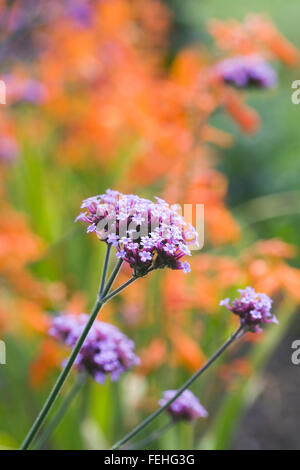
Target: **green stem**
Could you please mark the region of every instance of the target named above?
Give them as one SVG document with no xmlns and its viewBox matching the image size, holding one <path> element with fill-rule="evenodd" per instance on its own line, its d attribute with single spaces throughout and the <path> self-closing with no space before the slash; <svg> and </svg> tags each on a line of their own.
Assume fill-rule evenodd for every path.
<svg viewBox="0 0 300 470">
<path fill-rule="evenodd" d="M 93 309 L 91 313 L 88 321 L 81 335 L 76 343 L 66 364 L 64 368 L 60 374 L 45 403 L 27 435 L 24 440 L 20 448 L 22 450 L 26 450 L 29 446 L 34 438 L 49 412 L 55 401 L 71 369 L 82 346 L 93 324 L 102 305 L 101 301 L 97 300 Z"/>
<path fill-rule="evenodd" d="M 102 302 L 105 303 L 115 296 L 137 279 L 139 278 L 133 276 L 132 278 L 131 278 L 118 288 L 113 291 L 109 294 L 103 298 L 102 297 Z"/>
<path fill-rule="evenodd" d="M 145 438 L 135 444 L 134 442 L 131 447 L 128 448 L 128 450 L 138 450 L 144 448 L 144 447 L 160 437 L 168 430 L 172 427 L 178 423 L 174 420 L 170 420 L 166 425 L 159 429 L 155 431 Z"/>
<path fill-rule="evenodd" d="M 91 313 L 84 329 L 76 343 L 66 364 L 59 376 L 46 401 L 24 440 L 20 447 L 20 450 L 26 450 L 29 446 L 36 435 L 41 426 L 53 405 L 68 375 L 85 340 L 104 302 L 102 300 L 107 294 L 115 279 L 121 267 L 123 261 L 119 260 L 114 269 L 102 294 L 98 294 L 97 300 Z M 105 275 L 104 269 L 102 275 Z"/>
<path fill-rule="evenodd" d="M 101 278 L 99 293 L 100 294 L 102 294 L 104 290 L 105 283 L 108 266 L 109 262 L 111 247 L 112 246 L 111 244 L 107 244 L 106 254 L 105 257 L 103 271 Z"/>
<path fill-rule="evenodd" d="M 74 385 L 69 393 L 65 398 L 56 412 L 53 418 L 48 425 L 38 440 L 35 446 L 34 445 L 35 449 L 41 449 L 47 441 L 58 425 L 63 417 L 66 411 L 76 395 L 86 382 L 88 376 L 84 375 L 85 376 L 80 376 Z"/>
<path fill-rule="evenodd" d="M 245 331 L 244 327 L 240 326 L 236 331 L 217 351 L 206 363 L 206 364 L 181 386 L 175 395 L 162 406 L 149 416 L 133 430 L 115 444 L 111 449 L 113 450 L 118 449 L 136 435 L 142 430 L 156 418 L 166 410 L 167 410 L 172 403 L 187 389 L 191 386 L 194 381 L 205 372 L 226 349 L 237 339 L 243 335 Z"/>
<path fill-rule="evenodd" d="M 105 297 L 109 291 L 120 269 L 122 265 L 123 261 L 122 259 L 119 259 L 105 287 L 105 288 L 101 294 L 99 291 L 98 298 L 98 302 L 100 299 L 102 303 L 105 303 L 107 300 Z M 100 287 L 101 289 L 101 285 L 100 283 Z"/>
</svg>

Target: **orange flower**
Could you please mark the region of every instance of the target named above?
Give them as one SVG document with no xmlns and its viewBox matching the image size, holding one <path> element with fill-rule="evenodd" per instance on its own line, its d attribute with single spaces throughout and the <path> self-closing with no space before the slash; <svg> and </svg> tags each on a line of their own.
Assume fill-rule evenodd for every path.
<svg viewBox="0 0 300 470">
<path fill-rule="evenodd" d="M 38 304 L 35 303 L 28 300 L 22 299 L 19 303 L 18 310 L 18 314 L 20 317 L 23 331 L 31 334 L 33 333 L 46 333 L 50 325 L 50 321 L 49 317 Z"/>
<path fill-rule="evenodd" d="M 199 369 L 205 362 L 206 358 L 203 352 L 198 344 L 189 336 L 185 334 L 180 330 L 175 327 L 170 331 L 170 337 L 174 347 L 174 351 L 175 357 L 179 363 L 186 367 L 192 371 Z"/>
<path fill-rule="evenodd" d="M 187 283 L 186 275 L 183 273 L 179 273 L 174 271 L 166 272 L 163 281 L 163 289 L 164 303 L 166 311 L 171 313 L 172 315 L 176 312 L 182 311 L 188 308 L 191 303 L 191 294 L 190 289 Z"/>
<path fill-rule="evenodd" d="M 270 20 L 265 15 L 248 15 L 242 24 L 235 20 L 222 21 L 214 19 L 209 25 L 209 31 L 214 38 L 219 47 L 233 54 L 244 54 L 259 53 L 263 55 L 271 54 L 278 58 L 290 66 L 295 66 L 299 61 L 299 54 L 296 48 L 285 38 L 280 34 Z"/>
<path fill-rule="evenodd" d="M 252 366 L 249 360 L 243 358 L 239 358 L 232 361 L 228 364 L 224 364 L 220 366 L 219 373 L 219 377 L 223 380 L 229 385 L 238 377 L 249 377 L 253 371 Z M 255 336 L 257 335 L 252 335 Z"/>
<path fill-rule="evenodd" d="M 213 127 L 209 125 L 206 125 L 201 129 L 200 134 L 201 141 L 213 143 L 221 147 L 226 148 L 231 147 L 233 144 L 233 138 L 230 134 L 219 129 Z"/>
<path fill-rule="evenodd" d="M 258 290 L 271 295 L 281 291 L 281 290 L 287 293 L 300 302 L 300 270 L 289 266 L 284 260 L 284 258 L 293 258 L 296 254 L 296 248 L 292 245 L 286 243 L 278 239 L 272 239 L 270 240 L 263 240 L 257 243 L 252 249 L 247 251 L 244 259 L 247 268 L 251 284 Z"/>
<path fill-rule="evenodd" d="M 261 41 L 263 45 L 267 46 L 270 51 L 274 54 L 274 56 L 281 60 L 289 66 L 296 66 L 299 62 L 299 54 L 297 50 L 287 39 L 282 36 L 268 18 L 258 15 L 249 15 L 247 18 L 245 23 L 246 27 L 252 35 L 257 41 Z"/>
<path fill-rule="evenodd" d="M 46 379 L 52 371 L 58 367 L 62 359 L 62 351 L 59 347 L 57 343 L 51 339 L 45 339 L 40 347 L 39 353 L 37 357 L 31 364 L 29 370 L 30 379 L 32 386 L 36 387 L 40 386 Z"/>
<path fill-rule="evenodd" d="M 244 104 L 241 98 L 237 93 L 232 90 L 228 89 L 224 95 L 224 107 L 227 112 L 234 120 L 241 129 L 243 131 L 247 133 L 255 133 L 258 129 L 260 125 L 260 119 L 257 113 L 253 109 L 248 106 Z"/>
<path fill-rule="evenodd" d="M 0 220 L 0 269 L 4 271 L 18 268 L 25 265 L 27 263 L 36 259 L 41 255 L 43 246 L 41 241 L 38 237 L 31 233 L 26 224 L 24 217 L 6 206 L 2 207 L 2 216 Z"/>
<path fill-rule="evenodd" d="M 279 258 L 294 258 L 297 253 L 297 248 L 294 246 L 283 241 L 279 239 L 271 239 L 269 240 L 261 240 L 256 243 L 253 248 L 253 252 L 255 252 L 259 255 L 272 257 Z"/>
<path fill-rule="evenodd" d="M 280 269 L 279 274 L 283 288 L 293 297 L 297 300 L 296 301 L 300 302 L 300 270 L 295 268 L 293 268 L 285 264 L 283 264 Z"/>
<path fill-rule="evenodd" d="M 217 44 L 219 48 L 237 54 L 249 54 L 257 51 L 257 45 L 253 37 L 250 36 L 244 24 L 232 19 L 227 21 L 216 20 L 212 20 L 208 25 L 208 29 L 210 33 L 213 37 Z"/>
<path fill-rule="evenodd" d="M 210 238 L 214 245 L 220 244 L 236 242 L 240 237 L 240 229 L 237 223 L 232 216 L 228 210 L 222 205 L 209 207 L 209 210 L 206 211 L 206 221 Z"/>
</svg>

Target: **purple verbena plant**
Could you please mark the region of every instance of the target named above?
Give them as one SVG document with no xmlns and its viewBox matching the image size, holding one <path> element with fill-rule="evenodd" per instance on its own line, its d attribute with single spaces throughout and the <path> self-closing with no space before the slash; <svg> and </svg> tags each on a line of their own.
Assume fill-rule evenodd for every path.
<svg viewBox="0 0 300 470">
<path fill-rule="evenodd" d="M 74 325 L 73 320 L 69 318 L 57 320 L 51 331 L 53 335 L 62 336 L 73 348 L 69 359 L 65 362 L 64 367 L 39 414 L 24 440 L 20 448 L 24 450 L 28 448 L 37 434 L 60 392 L 73 365 L 89 371 L 97 381 L 102 382 L 108 371 L 112 378 L 117 378 L 122 371 L 137 361 L 132 351 L 133 345 L 126 337 L 122 336 L 124 344 L 116 346 L 116 339 L 121 333 L 112 326 L 106 327 L 97 323 L 92 330 L 94 323 L 101 308 L 104 304 L 139 278 L 144 276 L 156 269 L 169 268 L 186 272 L 190 271 L 189 263 L 182 261 L 183 256 L 191 254 L 188 245 L 197 243 L 197 233 L 191 225 L 186 223 L 183 217 L 177 211 L 175 207 L 158 198 L 156 202 L 133 195 L 125 195 L 113 190 L 107 190 L 105 194 L 100 195 L 84 200 L 81 207 L 85 210 L 74 220 L 81 220 L 89 224 L 87 232 L 94 232 L 100 241 L 105 242 L 107 248 L 98 295 L 93 309 L 89 317 L 84 317 L 84 324 Z M 110 290 L 124 261 L 132 268 L 132 278 L 113 291 Z M 112 247 L 116 250 L 117 263 L 108 280 L 106 278 Z M 98 354 L 99 339 L 105 328 L 109 330 L 105 344 L 106 350 L 101 350 Z M 107 348 L 110 342 L 114 343 L 113 347 Z"/>
</svg>

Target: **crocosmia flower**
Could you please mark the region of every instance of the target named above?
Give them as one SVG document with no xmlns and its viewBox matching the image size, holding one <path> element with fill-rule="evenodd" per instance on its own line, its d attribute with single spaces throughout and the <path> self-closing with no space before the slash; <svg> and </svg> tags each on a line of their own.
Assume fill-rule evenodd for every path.
<svg viewBox="0 0 300 470">
<path fill-rule="evenodd" d="M 95 321 L 85 341 L 75 362 L 78 371 L 90 374 L 99 383 L 103 384 L 108 374 L 114 382 L 118 380 L 121 374 L 139 363 L 139 359 L 134 352 L 134 342 L 121 332 L 116 326 L 103 322 Z M 88 319 L 88 315 L 82 313 L 80 316 L 66 315 L 55 317 L 49 330 L 49 335 L 61 342 L 71 347 L 75 345 L 85 326 Z"/>
<path fill-rule="evenodd" d="M 272 301 L 265 293 L 257 293 L 252 287 L 247 287 L 244 289 L 239 289 L 240 297 L 233 300 L 230 306 L 228 297 L 220 302 L 220 306 L 224 306 L 233 313 L 240 317 L 241 325 L 245 326 L 249 331 L 256 332 L 262 331 L 261 326 L 266 323 L 278 323 L 277 317 L 271 313 Z"/>
<path fill-rule="evenodd" d="M 140 276 L 145 275 L 149 270 L 167 267 L 176 270 L 182 270 L 186 273 L 190 271 L 189 263 L 181 260 L 184 256 L 191 254 L 188 245 L 197 245 L 197 233 L 192 225 L 185 222 L 184 218 L 179 214 L 175 205 L 171 206 L 160 198 L 156 198 L 156 202 L 133 195 L 125 195 L 116 191 L 108 190 L 104 194 L 84 200 L 81 207 L 85 210 L 75 220 L 82 220 L 88 224 L 87 232 L 95 232 L 99 239 L 116 247 L 118 257 L 125 261 L 133 268 L 135 275 Z"/>
<path fill-rule="evenodd" d="M 242 56 L 237 56 L 221 61 L 216 67 L 217 74 L 222 77 L 225 82 L 229 83 L 241 88 L 244 88 L 248 86 L 255 86 L 261 88 L 273 88 L 277 83 L 277 75 L 273 68 L 258 55 L 252 54 L 254 55 Z"/>
<path fill-rule="evenodd" d="M 177 420 L 186 420 L 190 421 L 195 420 L 199 418 L 207 418 L 208 414 L 205 408 L 201 404 L 195 395 L 189 390 L 185 390 L 170 406 L 167 410 L 170 415 Z M 163 406 L 171 399 L 172 399 L 177 392 L 176 390 L 168 390 L 163 393 L 163 398 L 159 401 L 159 405 Z"/>
</svg>

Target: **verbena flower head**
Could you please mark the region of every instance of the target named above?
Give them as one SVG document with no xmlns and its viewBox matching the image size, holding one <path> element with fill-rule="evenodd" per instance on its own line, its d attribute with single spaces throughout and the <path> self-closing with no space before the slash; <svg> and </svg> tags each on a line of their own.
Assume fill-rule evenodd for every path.
<svg viewBox="0 0 300 470">
<path fill-rule="evenodd" d="M 185 390 L 170 406 L 167 410 L 170 415 L 177 420 L 186 420 L 190 421 L 195 420 L 199 418 L 207 418 L 208 414 L 205 408 L 201 404 L 195 395 L 189 390 Z M 163 406 L 171 399 L 172 399 L 177 392 L 176 390 L 168 390 L 163 393 L 163 398 L 159 401 L 159 405 Z"/>
<path fill-rule="evenodd" d="M 238 56 L 224 60 L 216 66 L 217 73 L 223 78 L 223 80 L 238 87 L 243 88 L 249 86 L 255 86 L 261 88 L 269 88 L 274 87 L 277 83 L 277 75 L 273 68 L 258 55 L 252 54 L 254 55 L 242 56 Z"/>
<path fill-rule="evenodd" d="M 265 293 L 257 293 L 252 287 L 247 287 L 244 289 L 239 289 L 240 294 L 240 298 L 235 298 L 230 306 L 228 297 L 220 302 L 220 306 L 224 306 L 233 313 L 240 317 L 241 325 L 245 326 L 249 331 L 256 332 L 262 331 L 261 326 L 266 323 L 278 323 L 277 317 L 271 313 L 272 301 Z"/>
<path fill-rule="evenodd" d="M 190 271 L 190 266 L 186 261 L 182 261 L 183 256 L 191 254 L 188 245 L 197 243 L 197 233 L 192 225 L 185 222 L 183 217 L 178 213 L 175 206 L 171 206 L 162 199 L 156 197 L 156 202 L 133 195 L 124 195 L 117 191 L 107 190 L 105 194 L 100 195 L 84 200 L 81 207 L 85 210 L 75 220 L 81 220 L 89 224 L 87 232 L 95 232 L 100 240 L 110 243 L 117 248 L 117 257 L 121 258 L 131 266 L 137 276 L 145 275 L 149 270 L 166 267 L 177 270 L 182 270 L 186 273 Z"/>
<path fill-rule="evenodd" d="M 95 321 L 79 353 L 75 362 L 79 371 L 89 373 L 99 383 L 103 384 L 108 374 L 114 382 L 118 380 L 121 374 L 139 363 L 139 359 L 134 353 L 134 342 L 121 332 L 116 326 L 103 322 Z M 49 335 L 69 346 L 73 347 L 81 334 L 88 320 L 88 315 L 82 313 L 80 316 L 66 315 L 55 317 L 49 330 Z"/>
</svg>

